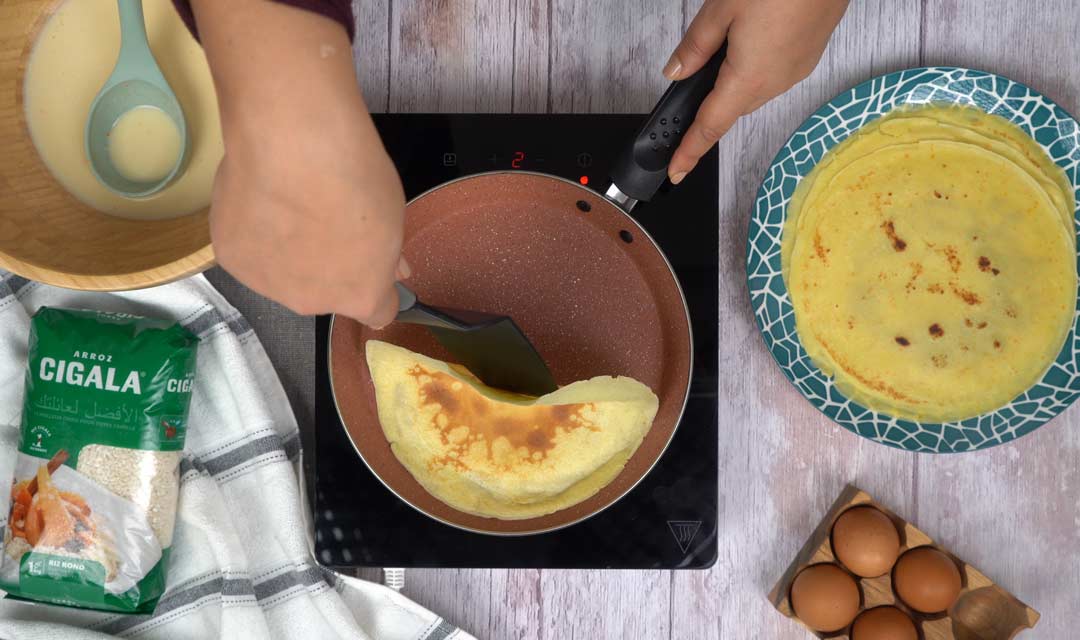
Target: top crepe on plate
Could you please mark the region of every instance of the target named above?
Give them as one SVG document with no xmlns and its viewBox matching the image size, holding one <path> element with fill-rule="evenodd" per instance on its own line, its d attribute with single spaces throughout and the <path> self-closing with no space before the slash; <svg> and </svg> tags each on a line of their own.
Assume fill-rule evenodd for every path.
<svg viewBox="0 0 1080 640">
<path fill-rule="evenodd" d="M 782 270 L 792 300 L 799 337 L 811 358 L 847 396 L 870 408 L 902 418 L 924 421 L 951 421 L 978 415 L 1002 406 L 1037 382 L 1060 350 L 1072 321 L 1077 286 L 1073 195 L 1064 174 L 1027 135 L 1007 121 L 972 108 L 930 106 L 894 112 L 870 124 L 831 151 L 799 185 L 790 203 L 782 241 Z"/>
<path fill-rule="evenodd" d="M 465 370 L 384 342 L 368 340 L 365 352 L 374 385 L 380 423 L 396 457 L 430 494 L 458 510 L 487 517 L 514 519 L 538 517 L 576 504 L 595 494 L 617 476 L 650 429 L 658 407 L 658 398 L 647 386 L 627 377 L 599 377 L 571 384 L 537 399 L 485 387 Z"/>
</svg>

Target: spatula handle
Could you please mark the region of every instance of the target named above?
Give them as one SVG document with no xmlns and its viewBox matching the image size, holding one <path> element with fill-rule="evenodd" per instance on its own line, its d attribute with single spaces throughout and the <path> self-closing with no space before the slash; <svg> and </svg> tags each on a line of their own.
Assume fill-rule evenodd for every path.
<svg viewBox="0 0 1080 640">
<path fill-rule="evenodd" d="M 413 308 L 417 302 L 417 296 L 413 291 L 400 282 L 395 282 L 395 287 L 397 291 L 399 299 L 399 314 Z"/>
<path fill-rule="evenodd" d="M 399 298 L 399 311 L 394 321 L 455 330 L 460 330 L 464 328 L 460 320 L 436 308 L 429 307 L 419 301 L 415 293 L 401 282 L 394 282 Z"/>
</svg>

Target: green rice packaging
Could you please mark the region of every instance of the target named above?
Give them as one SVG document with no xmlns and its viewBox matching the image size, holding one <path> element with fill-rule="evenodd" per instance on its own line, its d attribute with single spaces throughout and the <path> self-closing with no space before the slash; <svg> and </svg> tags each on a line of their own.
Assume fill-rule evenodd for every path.
<svg viewBox="0 0 1080 640">
<path fill-rule="evenodd" d="M 84 608 L 131 613 L 151 613 L 164 590 L 179 489 L 179 464 L 184 444 L 189 404 L 195 376 L 197 338 L 177 323 L 123 314 L 42 307 L 31 322 L 22 420 L 12 482 L 0 491 L 0 522 L 4 529 L 0 557 L 0 588 L 11 597 Z"/>
</svg>

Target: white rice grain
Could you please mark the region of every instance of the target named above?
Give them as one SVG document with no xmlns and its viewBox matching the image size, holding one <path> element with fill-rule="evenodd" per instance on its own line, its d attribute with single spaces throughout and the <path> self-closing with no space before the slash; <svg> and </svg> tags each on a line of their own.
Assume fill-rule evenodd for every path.
<svg viewBox="0 0 1080 640">
<path fill-rule="evenodd" d="M 76 470 L 113 493 L 134 503 L 142 509 L 162 549 L 167 548 L 171 545 L 175 520 L 179 486 L 178 468 L 182 452 L 165 452 L 130 449 L 97 444 L 92 444 L 82 448 L 79 454 Z"/>
</svg>

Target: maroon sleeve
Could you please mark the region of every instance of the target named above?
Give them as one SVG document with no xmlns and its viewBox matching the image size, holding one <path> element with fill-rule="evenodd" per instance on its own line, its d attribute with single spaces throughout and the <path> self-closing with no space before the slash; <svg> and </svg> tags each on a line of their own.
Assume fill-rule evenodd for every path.
<svg viewBox="0 0 1080 640">
<path fill-rule="evenodd" d="M 339 23 L 346 28 L 351 41 L 355 35 L 355 27 L 352 9 L 351 0 L 273 0 L 279 3 L 314 12 L 327 17 Z M 189 0 L 173 0 L 175 6 L 185 23 L 194 35 L 198 38 L 197 28 Z"/>
</svg>

